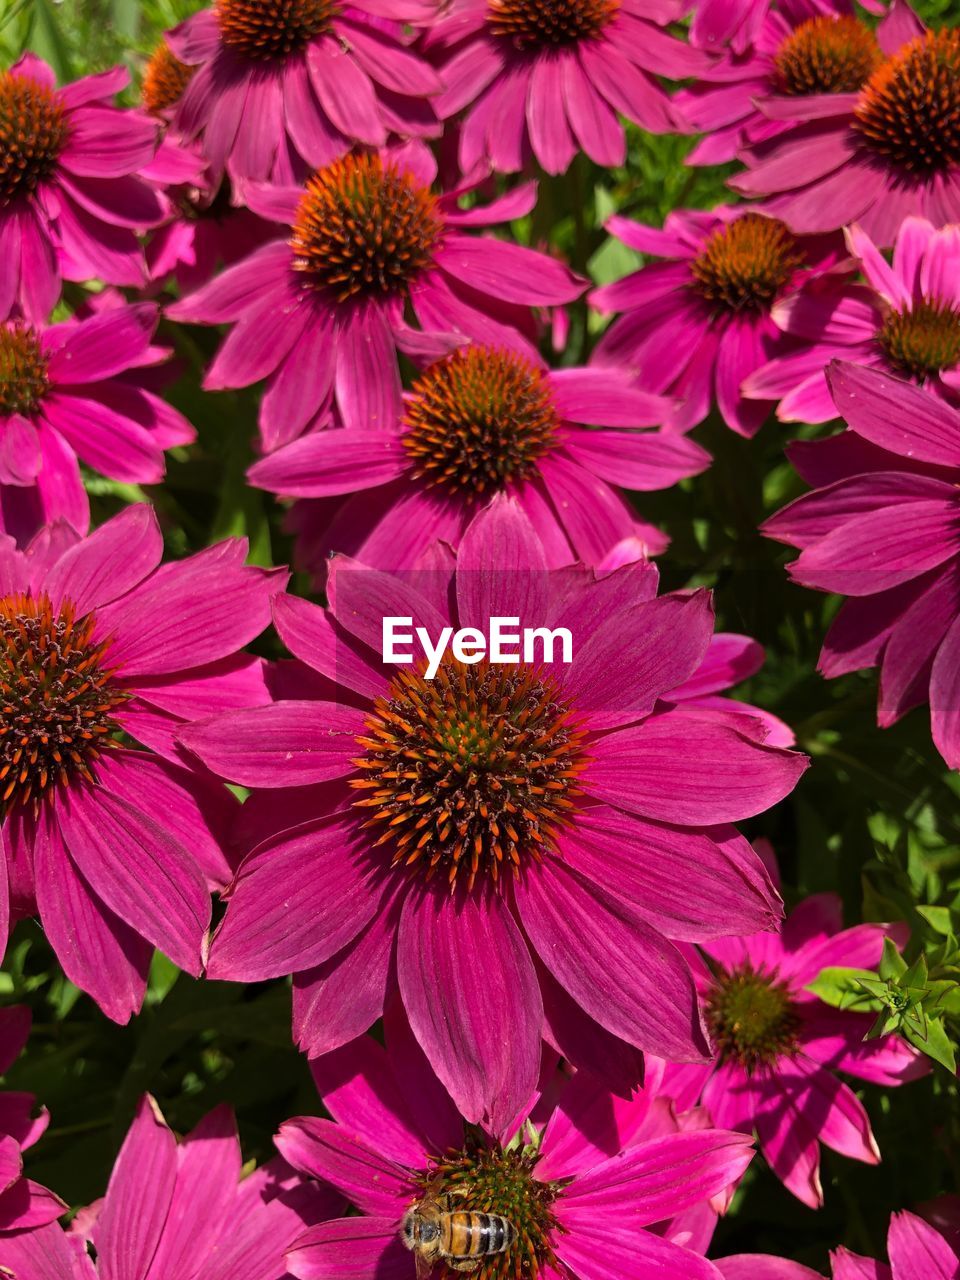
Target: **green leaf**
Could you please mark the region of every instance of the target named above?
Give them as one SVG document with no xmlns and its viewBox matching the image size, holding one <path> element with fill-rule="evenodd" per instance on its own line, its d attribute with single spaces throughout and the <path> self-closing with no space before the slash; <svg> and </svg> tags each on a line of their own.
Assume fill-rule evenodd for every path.
<svg viewBox="0 0 960 1280">
<path fill-rule="evenodd" d="M 953 932 L 952 913 L 949 908 L 937 906 L 918 906 L 917 911 L 937 933 L 948 936 Z"/>
<path fill-rule="evenodd" d="M 955 1075 L 957 1067 L 955 1047 L 951 1041 L 941 1020 L 927 1019 L 923 1035 L 905 1026 L 905 1034 L 908 1041 L 929 1057 L 942 1065 Z"/>
<path fill-rule="evenodd" d="M 54 7 L 50 0 L 33 0 L 33 14 L 28 41 L 28 48 L 49 63 L 55 73 L 60 84 L 66 83 L 74 78 L 68 49 L 62 34 Z"/>
<path fill-rule="evenodd" d="M 874 1009 L 878 1007 L 878 1001 L 886 989 L 884 984 L 878 984 L 875 973 L 861 969 L 837 967 L 828 967 L 823 969 L 815 980 L 805 988 L 833 1007 L 847 1009 L 853 1008 Z M 872 990 L 879 985 L 880 991 Z"/>
<path fill-rule="evenodd" d="M 883 939 L 883 952 L 878 971 L 881 978 L 887 981 L 901 977 L 906 972 L 908 967 L 893 941 L 888 936 Z"/>
</svg>

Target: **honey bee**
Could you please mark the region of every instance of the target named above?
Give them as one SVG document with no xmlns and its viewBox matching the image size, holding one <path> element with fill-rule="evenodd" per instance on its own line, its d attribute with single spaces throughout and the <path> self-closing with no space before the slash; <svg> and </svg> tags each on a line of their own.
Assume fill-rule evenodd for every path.
<svg viewBox="0 0 960 1280">
<path fill-rule="evenodd" d="M 485 1258 L 504 1253 L 517 1240 L 517 1229 L 510 1220 L 500 1215 L 466 1210 L 457 1210 L 452 1207 L 454 1197 L 468 1194 L 464 1188 L 438 1195 L 438 1179 L 427 1185 L 422 1197 L 405 1213 L 401 1226 L 402 1241 L 415 1255 L 417 1280 L 426 1280 L 437 1264 L 442 1262 L 452 1271 L 467 1273 L 477 1270 Z"/>
</svg>

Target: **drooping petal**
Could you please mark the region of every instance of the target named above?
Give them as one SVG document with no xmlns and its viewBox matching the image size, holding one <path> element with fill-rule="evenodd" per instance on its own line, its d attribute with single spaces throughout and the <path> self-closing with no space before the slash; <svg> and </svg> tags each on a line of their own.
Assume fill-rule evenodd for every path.
<svg viewBox="0 0 960 1280">
<path fill-rule="evenodd" d="M 525 944 L 501 898 L 495 893 L 463 898 L 441 891 L 408 894 L 399 926 L 397 961 L 398 981 L 412 1028 L 439 1078 L 469 1122 L 485 1122 L 498 1131 L 510 1123 L 531 1100 L 538 1078 L 543 1007 L 533 965 Z M 498 1010 L 496 1019 L 490 1018 L 490 1008 Z"/>
</svg>

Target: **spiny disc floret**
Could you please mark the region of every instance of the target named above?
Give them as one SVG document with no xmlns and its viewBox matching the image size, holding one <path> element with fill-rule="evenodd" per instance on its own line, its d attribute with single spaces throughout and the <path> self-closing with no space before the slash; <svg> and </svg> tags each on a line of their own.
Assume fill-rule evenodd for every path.
<svg viewBox="0 0 960 1280">
<path fill-rule="evenodd" d="M 927 33 L 906 45 L 898 54 L 879 65 L 863 88 L 855 112 L 855 125 L 869 150 L 909 178 L 926 179 L 960 165 L 960 31 L 953 29 Z"/>
<path fill-rule="evenodd" d="M 95 641 L 93 614 L 78 616 L 73 605 L 66 601 L 55 609 L 47 595 L 15 594 L 0 598 L 0 803 L 3 813 L 32 801 L 35 809 L 43 798 L 82 779 L 93 782 L 93 768 L 108 738 L 118 727 L 111 715 L 126 696 L 115 686 L 107 660 L 109 641 Z"/>
<path fill-rule="evenodd" d="M 539 1156 L 535 1148 L 512 1145 L 509 1149 L 471 1130 L 463 1149 L 449 1153 L 437 1161 L 422 1177 L 423 1186 L 431 1185 L 435 1195 L 450 1197 L 450 1209 L 496 1214 L 507 1218 L 517 1230 L 517 1241 L 504 1253 L 483 1259 L 477 1269 L 471 1273 L 471 1280 L 535 1280 L 542 1270 L 557 1266 L 552 1241 L 560 1231 L 553 1209 L 559 1190 L 557 1185 L 536 1179 L 534 1172 Z M 441 1264 L 430 1280 L 457 1280 L 462 1273 L 452 1272 Z"/>
<path fill-rule="evenodd" d="M 38 336 L 33 329 L 20 323 L 0 327 L 0 416 L 32 413 L 48 390 L 47 361 Z"/>
<path fill-rule="evenodd" d="M 747 963 L 736 969 L 720 975 L 707 1001 L 707 1020 L 717 1051 L 723 1061 L 731 1060 L 750 1073 L 771 1065 L 781 1056 L 792 1054 L 796 1048 L 800 1019 L 787 985 L 772 975 Z"/>
<path fill-rule="evenodd" d="M 891 366 L 898 372 L 917 381 L 923 381 L 941 371 L 954 368 L 960 361 L 960 310 L 956 305 L 923 299 L 917 302 L 909 309 L 902 311 L 891 311 L 884 320 L 879 335 L 879 342 Z"/>
<path fill-rule="evenodd" d="M 328 30 L 338 9 L 335 0 L 218 0 L 216 12 L 222 42 L 242 57 L 255 61 L 277 61 L 299 52 L 313 39 Z"/>
<path fill-rule="evenodd" d="M 141 92 L 141 98 L 144 108 L 152 114 L 161 115 L 171 110 L 180 100 L 196 68 L 180 61 L 172 51 L 166 41 L 162 40 L 152 54 L 144 71 Z"/>
<path fill-rule="evenodd" d="M 1 72 L 0 77 L 0 208 L 16 199 L 31 195 L 54 171 L 61 153 L 68 140 L 69 128 L 64 110 L 54 90 L 44 84 L 18 72 Z"/>
<path fill-rule="evenodd" d="M 850 15 L 837 17 L 822 15 L 803 21 L 782 43 L 775 56 L 777 88 L 788 95 L 858 92 L 882 59 L 882 54 L 874 33 L 864 24 Z"/>
<path fill-rule="evenodd" d="M 796 241 L 781 220 L 747 212 L 730 223 L 715 229 L 691 266 L 694 288 L 719 311 L 767 311 L 803 261 Z"/>
<path fill-rule="evenodd" d="M 558 418 L 547 379 L 535 365 L 510 351 L 470 346 L 431 366 L 414 384 L 406 413 L 403 443 L 414 464 L 417 477 L 468 498 L 493 493 L 536 472 L 538 460 L 553 447 Z"/>
<path fill-rule="evenodd" d="M 585 40 L 596 38 L 616 15 L 619 9 L 619 0 L 489 0 L 487 17 L 494 33 L 522 50 L 550 49 L 573 45 Z"/>
<path fill-rule="evenodd" d="M 356 804 L 372 812 L 365 825 L 380 834 L 376 844 L 391 844 L 393 865 L 421 871 L 427 881 L 440 874 L 454 888 L 461 883 L 471 890 L 479 876 L 495 881 L 508 870 L 517 875 L 526 857 L 540 859 L 544 851 L 553 847 L 558 830 L 570 820 L 579 792 L 577 780 L 586 763 L 579 731 L 548 675 L 535 667 L 461 663 L 447 655 L 433 680 L 406 670 L 393 679 L 388 696 L 377 699 L 364 736 L 357 740 L 364 753 L 354 761 L 362 775 L 351 784 L 364 793 Z"/>
<path fill-rule="evenodd" d="M 430 264 L 442 232 L 442 218 L 433 195 L 409 173 L 381 160 L 377 155 L 350 155 L 324 168 L 308 180 L 292 228 L 293 267 L 303 285 L 330 293 L 339 303 L 355 298 L 403 295 L 419 272 Z"/>
</svg>

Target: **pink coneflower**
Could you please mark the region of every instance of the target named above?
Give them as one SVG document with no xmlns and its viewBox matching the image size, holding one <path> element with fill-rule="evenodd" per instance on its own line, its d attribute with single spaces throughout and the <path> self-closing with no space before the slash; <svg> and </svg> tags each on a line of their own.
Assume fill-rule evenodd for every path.
<svg viewBox="0 0 960 1280">
<path fill-rule="evenodd" d="M 244 1176 L 242 1153 L 232 1112 L 225 1105 L 213 1110 L 179 1142 L 167 1126 L 153 1098 L 144 1096 L 115 1162 L 104 1198 L 78 1214 L 67 1234 L 57 1223 L 30 1233 L 0 1238 L 3 1264 L 12 1269 L 15 1280 L 113 1280 L 117 1276 L 127 1280 L 183 1280 L 200 1274 L 207 1280 L 279 1280 L 284 1275 L 283 1252 L 306 1230 L 340 1212 L 344 1201 L 328 1187 L 301 1177 L 279 1158 Z M 95 1263 L 88 1249 L 95 1248 Z"/>
<path fill-rule="evenodd" d="M 768 99 L 763 108 L 772 119 L 790 121 L 789 129 L 743 155 L 749 171 L 730 180 L 730 185 L 744 195 L 765 197 L 764 210 L 784 220 L 796 234 L 829 232 L 857 221 L 879 246 L 890 246 L 903 219 L 911 215 L 925 216 L 937 226 L 960 221 L 960 133 L 956 124 L 960 105 L 960 29 L 927 31 L 906 6 L 897 4 L 878 29 L 878 38 L 886 56 L 858 92 L 817 95 L 809 99 Z"/>
<path fill-rule="evenodd" d="M 819 1173 L 821 1142 L 850 1158 L 876 1164 L 880 1158 L 866 1111 L 850 1088 L 835 1077 L 835 1070 L 888 1088 L 918 1077 L 930 1069 L 926 1059 L 895 1034 L 866 1042 L 872 1015 L 834 1009 L 805 989 L 826 966 L 876 969 L 886 936 L 905 939 L 905 928 L 866 923 L 846 930 L 842 926 L 842 905 L 838 895 L 826 893 L 808 897 L 786 917 L 782 932 L 715 940 L 700 944 L 709 961 L 698 973 L 698 983 L 716 1050 L 716 1066 L 703 1087 L 702 1101 L 716 1125 L 758 1135 L 759 1145 L 773 1172 L 796 1197 L 812 1208 L 824 1202 Z M 770 873 L 776 874 L 775 859 L 765 850 Z"/>
<path fill-rule="evenodd" d="M 595 563 L 617 542 L 636 535 L 653 551 L 663 550 L 667 539 L 648 525 L 642 525 L 618 489 L 663 489 L 709 466 L 709 454 L 680 435 L 630 429 L 653 426 L 669 411 L 668 401 L 635 389 L 627 376 L 612 368 L 568 368 L 552 372 L 543 362 L 504 348 L 470 345 L 427 367 L 404 398 L 403 416 L 385 427 L 312 432 L 255 464 L 248 473 L 252 484 L 286 496 L 308 498 L 355 497 L 341 506 L 323 536 L 319 551 L 342 550 L 377 568 L 410 568 L 437 538 L 456 547 L 479 508 L 500 491 L 514 495 L 538 529 L 552 564 Z M 582 423 L 612 429 L 589 431 Z"/>
<path fill-rule="evenodd" d="M 772 118 L 762 109 L 769 99 L 790 98 L 801 111 L 803 100 L 812 96 L 857 92 L 884 56 L 873 30 L 850 12 L 851 6 L 826 0 L 822 4 L 801 0 L 765 15 L 745 49 L 728 48 L 698 76 L 696 82 L 674 96 L 674 108 L 695 132 L 706 134 L 686 159 L 688 164 L 709 165 L 734 161 L 742 147 L 756 145 L 790 127 L 787 121 Z"/>
<path fill-rule="evenodd" d="M 908 1211 L 891 1215 L 887 1240 L 889 1264 L 860 1255 L 841 1247 L 831 1254 L 832 1280 L 957 1280 L 960 1275 L 960 1255 L 939 1231 L 921 1218 Z M 726 1280 L 821 1280 L 818 1273 L 794 1261 L 765 1255 L 738 1255 L 716 1261 L 715 1265 Z"/>
<path fill-rule="evenodd" d="M 958 588 L 960 581 L 960 413 L 923 389 L 879 371 L 835 362 L 827 373 L 837 408 L 851 429 L 827 440 L 792 447 L 791 460 L 815 491 L 796 500 L 765 523 L 763 532 L 802 551 L 789 568 L 793 580 L 813 588 L 849 596 L 829 630 L 820 657 L 820 669 L 828 678 L 874 666 L 880 666 L 878 721 L 884 728 L 929 699 L 934 743 L 952 768 L 960 767 L 960 616 Z"/>
<path fill-rule="evenodd" d="M 246 200 L 254 212 L 286 227 L 279 237 L 168 311 L 177 320 L 213 324 L 237 322 L 204 379 L 208 389 L 243 386 L 268 378 L 259 420 L 265 448 L 272 449 L 327 419 L 333 401 L 345 426 L 367 429 L 395 422 L 402 414 L 398 351 L 421 358 L 446 354 L 457 341 L 456 334 L 511 347 L 521 341 L 510 325 L 530 326 L 530 308 L 565 303 L 579 296 L 586 284 L 558 260 L 513 243 L 466 234 L 467 229 L 516 218 L 532 210 L 537 187 L 528 183 L 483 209 L 459 210 L 456 191 L 439 197 L 431 192 L 437 166 L 425 147 L 413 145 L 389 152 L 350 155 L 317 172 L 303 188 L 247 189 Z M 408 305 L 424 331 L 409 328 L 403 316 Z"/>
<path fill-rule="evenodd" d="M 659 1132 L 650 1122 L 651 1097 L 645 1090 L 625 1101 L 606 1093 L 598 1080 L 580 1073 L 567 1084 L 542 1124 L 530 1121 L 530 1100 L 497 1132 L 468 1129 L 410 1038 L 391 1035 L 388 1052 L 367 1036 L 314 1065 L 317 1083 L 332 1121 L 305 1116 L 283 1124 L 275 1142 L 283 1157 L 304 1174 L 327 1181 L 343 1193 L 360 1215 L 327 1222 L 306 1232 L 287 1252 L 287 1269 L 300 1280 L 349 1275 L 357 1280 L 414 1280 L 415 1260 L 402 1241 L 402 1220 L 430 1186 L 436 1195 L 454 1194 L 458 1208 L 503 1216 L 515 1229 L 517 1241 L 474 1271 L 476 1280 L 499 1280 L 520 1275 L 536 1280 L 593 1280 L 598 1276 L 653 1274 L 695 1280 L 718 1280 L 712 1264 L 649 1229 L 722 1193 L 741 1176 L 753 1153 L 743 1136 L 719 1131 Z M 592 1264 L 598 1254 L 604 1258 L 603 1272 Z"/>
<path fill-rule="evenodd" d="M 10 1238 L 6 1233 L 33 1231 L 55 1221 L 66 1209 L 66 1205 L 49 1190 L 23 1177 L 21 1153 L 33 1145 L 45 1131 L 50 1118 L 45 1108 L 37 1111 L 33 1094 L 10 1090 L 0 1091 L 0 1259 L 5 1257 L 4 1247 Z M 26 1045 L 31 1025 L 31 1011 L 23 1005 L 0 1009 L 0 1077 L 7 1073 Z"/>
<path fill-rule="evenodd" d="M 676 0 L 568 0 L 549 7 L 535 0 L 455 0 L 426 37 L 426 47 L 442 51 L 445 89 L 435 100 L 436 110 L 444 118 L 466 110 L 459 138 L 460 171 L 470 173 L 482 162 L 501 172 L 514 172 L 526 167 L 532 154 L 548 173 L 563 173 L 580 149 L 600 166 L 622 165 L 627 148 L 619 115 L 654 133 L 672 132 L 678 124 L 669 99 L 656 77 L 683 78 L 701 73 L 710 65 L 706 56 L 666 33 L 661 26 L 681 16 L 683 6 Z"/>
<path fill-rule="evenodd" d="M 831 358 L 884 369 L 900 378 L 909 378 L 956 405 L 960 400 L 960 227 L 935 228 L 925 218 L 906 218 L 897 232 L 891 267 L 862 228 L 854 227 L 847 231 L 847 242 L 866 279 L 866 285 L 851 283 L 848 275 L 825 276 L 773 307 L 773 319 L 781 329 L 805 344 L 801 351 L 782 354 L 752 374 L 744 383 L 744 394 L 765 400 L 781 397 L 776 416 L 785 421 L 824 422 L 836 418 L 836 408 L 825 375 Z"/>
<path fill-rule="evenodd" d="M 516 501 L 500 495 L 466 530 L 454 570 L 439 547 L 428 571 L 394 576 L 336 558 L 328 576 L 329 613 L 303 602 L 277 603 L 276 625 L 292 653 L 325 678 L 331 701 L 307 700 L 319 681 L 308 671 L 299 699 L 199 723 L 184 731 L 182 741 L 219 775 L 275 795 L 259 798 L 267 840 L 244 861 L 208 959 L 209 976 L 246 981 L 292 973 L 325 1019 L 328 1044 L 338 1023 L 355 1035 L 378 1018 L 394 971 L 414 1032 L 468 1120 L 513 1118 L 536 1082 L 546 1005 L 570 1005 L 627 1043 L 679 1060 L 701 1060 L 707 1048 L 686 964 L 670 941 L 734 932 L 745 917 L 773 928 L 780 909 L 756 855 L 727 823 L 764 810 L 791 790 L 806 765 L 805 757 L 757 742 L 657 699 L 692 674 L 703 659 L 714 626 L 708 593 L 650 599 L 650 575 L 632 564 L 598 579 L 589 570 L 548 573 L 542 546 Z M 524 626 L 565 625 L 571 630 L 573 663 L 467 664 L 448 654 L 432 681 L 417 667 L 384 667 L 382 618 L 413 615 L 435 637 L 445 624 L 485 626 L 488 616 L 521 617 Z"/>
<path fill-rule="evenodd" d="M 443 87 L 435 71 L 411 49 L 401 30 L 405 22 L 421 23 L 434 17 L 434 8 L 420 0 L 351 0 L 349 7 L 332 0 L 217 0 L 211 7 L 195 14 L 166 35 L 166 43 L 180 63 L 193 70 L 173 113 L 174 126 L 187 140 L 198 139 L 215 176 L 225 170 L 234 181 L 251 180 L 290 184 L 340 158 L 356 144 L 382 147 L 391 133 L 407 139 L 440 133 L 429 98 Z"/>
<path fill-rule="evenodd" d="M 607 229 L 630 248 L 662 259 L 614 283 L 592 291 L 590 302 L 602 310 L 624 313 L 602 337 L 593 356 L 596 362 L 632 368 L 642 389 L 679 400 L 667 425 L 686 431 L 705 419 L 714 402 L 727 425 L 742 436 L 753 436 L 768 416 L 773 404 L 746 400 L 740 391 L 744 378 L 768 361 L 784 342 L 770 314 L 777 301 L 798 287 L 811 267 L 824 268 L 837 256 L 831 244 L 797 240 L 779 220 L 740 208 L 719 207 L 710 212 L 681 211 L 669 214 L 661 231 L 618 216 L 608 221 Z"/>
<path fill-rule="evenodd" d="M 151 345 L 159 310 L 152 304 L 125 305 L 121 299 L 102 296 L 98 313 L 49 327 L 17 320 L 0 324 L 0 527 L 25 543 L 45 524 L 61 518 L 83 532 L 89 525 L 89 502 L 80 477 L 79 461 L 112 479 L 136 484 L 160 482 L 164 474 L 164 448 L 193 441 L 196 432 L 180 414 L 143 385 L 142 370 L 167 359 L 171 351 Z"/>
<path fill-rule="evenodd" d="M 284 576 L 244 566 L 245 543 L 227 541 L 179 562 L 161 566 L 162 536 L 150 507 L 130 507 L 83 540 L 64 523 L 50 527 L 21 554 L 7 540 L 0 550 L 0 663 L 6 700 L 0 731 L 0 800 L 4 856 L 0 861 L 0 938 L 6 938 L 8 897 L 16 915 L 37 914 L 68 977 L 94 997 L 109 1016 L 122 1023 L 140 1006 L 154 946 L 194 975 L 200 970 L 200 949 L 210 918 L 209 884 L 222 885 L 232 874 L 219 843 L 234 806 L 222 789 L 178 763 L 171 736 L 180 723 L 219 706 L 249 705 L 264 685 L 258 662 L 237 652 L 269 623 L 269 597 L 284 586 Z M 150 755 L 119 744 L 120 732 L 157 749 Z"/>
<path fill-rule="evenodd" d="M 163 208 L 155 192 L 137 175 L 156 153 L 158 125 L 143 115 L 114 108 L 112 99 L 129 82 L 128 72 L 120 67 L 58 89 L 51 69 L 33 54 L 25 54 L 10 70 L 0 72 L 0 237 L 6 269 L 0 274 L 0 319 L 19 309 L 32 321 L 44 323 L 59 296 L 62 276 L 72 280 L 96 279 L 115 285 L 141 285 L 144 281 L 142 257 L 136 234 L 160 222 Z"/>
</svg>

